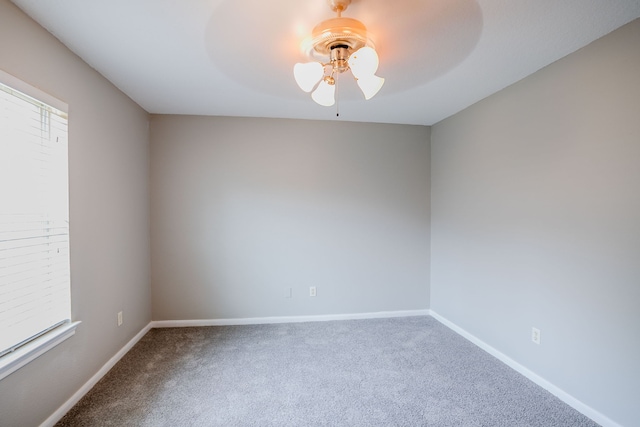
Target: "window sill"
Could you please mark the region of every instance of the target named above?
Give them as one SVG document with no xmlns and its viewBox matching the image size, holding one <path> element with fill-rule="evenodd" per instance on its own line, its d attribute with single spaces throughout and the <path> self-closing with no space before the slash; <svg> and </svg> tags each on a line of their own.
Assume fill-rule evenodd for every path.
<svg viewBox="0 0 640 427">
<path fill-rule="evenodd" d="M 77 321 L 63 325 L 47 333 L 33 341 L 23 346 L 11 353 L 5 355 L 0 358 L 0 380 L 14 372 L 75 334 L 75 329 L 81 322 Z"/>
</svg>

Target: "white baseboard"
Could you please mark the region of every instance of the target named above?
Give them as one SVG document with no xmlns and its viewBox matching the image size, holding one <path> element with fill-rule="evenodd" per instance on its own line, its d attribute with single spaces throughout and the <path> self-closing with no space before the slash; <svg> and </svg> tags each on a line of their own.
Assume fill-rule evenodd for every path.
<svg viewBox="0 0 640 427">
<path fill-rule="evenodd" d="M 527 378 L 554 395 L 567 404 L 599 424 L 603 427 L 622 427 L 622 426 L 589 406 L 580 401 L 553 384 L 507 356 L 484 342 L 452 322 L 441 316 L 432 310 L 429 310 L 431 316 L 441 323 L 471 342 L 504 363 Z"/>
<path fill-rule="evenodd" d="M 429 315 L 429 309 L 422 310 L 387 311 L 379 312 L 324 315 L 294 316 L 268 317 L 242 318 L 212 319 L 178 320 L 167 320 L 151 321 L 151 327 L 154 328 L 187 327 L 204 326 L 250 325 L 261 324 L 291 323 L 342 320 L 385 318 L 417 316 L 425 316 Z"/>
<path fill-rule="evenodd" d="M 106 364 L 102 366 L 100 370 L 94 375 L 75 393 L 59 408 L 40 425 L 40 427 L 52 427 L 93 387 L 148 331 L 152 328 L 151 323 L 149 323 L 109 360 Z"/>
</svg>

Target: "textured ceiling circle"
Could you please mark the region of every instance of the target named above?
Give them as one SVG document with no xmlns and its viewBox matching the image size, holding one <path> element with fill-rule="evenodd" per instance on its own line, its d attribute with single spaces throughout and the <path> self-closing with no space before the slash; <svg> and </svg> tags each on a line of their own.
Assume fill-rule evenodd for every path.
<svg viewBox="0 0 640 427">
<path fill-rule="evenodd" d="M 475 0 L 409 0 L 390 2 L 386 0 L 353 0 L 343 16 L 357 19 L 366 25 L 380 58 L 380 66 L 377 74 L 387 80 L 378 96 L 392 94 L 425 84 L 446 73 L 460 63 L 473 51 L 482 31 L 483 21 L 481 9 Z M 301 48 L 304 40 L 318 23 L 335 15 L 324 0 L 273 0 L 225 0 L 216 8 L 206 28 L 205 43 L 211 60 L 219 70 L 240 84 L 255 90 L 281 97 L 302 99 L 309 96 L 300 91 L 294 80 L 292 71 L 294 63 L 310 61 Z M 362 98 L 350 74 L 345 72 L 339 83 L 339 97 L 346 99 Z M 243 21 L 242 28 L 236 27 L 239 19 Z"/>
</svg>

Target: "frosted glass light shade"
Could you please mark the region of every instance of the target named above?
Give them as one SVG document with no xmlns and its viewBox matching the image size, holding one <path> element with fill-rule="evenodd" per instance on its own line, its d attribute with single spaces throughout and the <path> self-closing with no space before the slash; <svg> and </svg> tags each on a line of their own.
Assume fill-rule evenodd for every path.
<svg viewBox="0 0 640 427">
<path fill-rule="evenodd" d="M 378 68 L 379 64 L 379 59 L 377 53 L 373 48 L 365 46 L 351 54 L 349 58 L 348 63 L 353 75 L 358 79 L 374 75 Z"/>
<path fill-rule="evenodd" d="M 368 100 L 377 94 L 378 91 L 380 90 L 384 83 L 384 78 L 379 77 L 374 75 L 371 75 L 366 77 L 357 79 L 357 83 L 364 95 L 366 100 Z"/>
<path fill-rule="evenodd" d="M 329 85 L 324 79 L 318 86 L 316 90 L 312 94 L 312 99 L 320 105 L 325 106 L 331 106 L 335 104 L 335 85 Z"/>
<path fill-rule="evenodd" d="M 322 64 L 318 62 L 310 62 L 308 63 L 296 63 L 294 66 L 294 75 L 296 82 L 304 92 L 310 92 L 313 88 L 322 78 L 324 74 L 324 68 Z"/>
</svg>

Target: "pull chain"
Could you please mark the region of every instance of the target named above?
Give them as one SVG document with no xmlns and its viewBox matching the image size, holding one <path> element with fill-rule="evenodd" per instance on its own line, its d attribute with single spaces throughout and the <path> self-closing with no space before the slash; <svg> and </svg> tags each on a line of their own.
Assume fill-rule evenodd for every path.
<svg viewBox="0 0 640 427">
<path fill-rule="evenodd" d="M 337 72 L 335 81 L 336 89 L 336 117 L 339 117 L 340 94 L 339 87 L 340 73 L 338 73 Z"/>
</svg>

